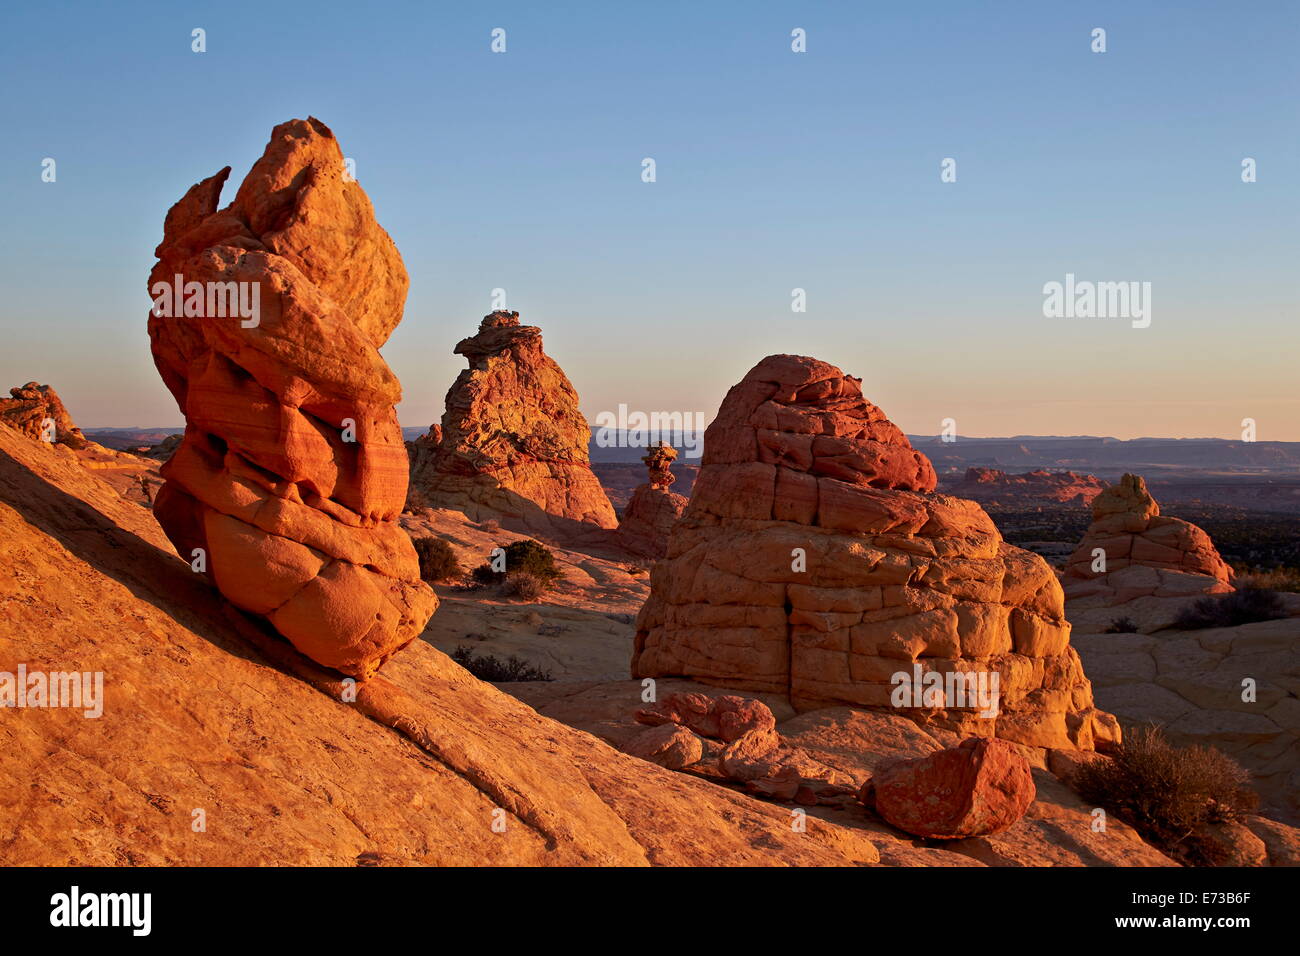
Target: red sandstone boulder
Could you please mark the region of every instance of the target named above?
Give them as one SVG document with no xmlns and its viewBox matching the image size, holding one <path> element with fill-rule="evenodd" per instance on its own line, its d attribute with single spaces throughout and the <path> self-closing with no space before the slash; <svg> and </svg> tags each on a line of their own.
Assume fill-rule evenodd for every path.
<svg viewBox="0 0 1300 956">
<path fill-rule="evenodd" d="M 1004 543 L 990 518 L 976 503 L 931 493 L 936 481 L 931 465 L 861 392 L 860 381 L 817 359 L 783 355 L 766 358 L 729 392 L 705 438 L 703 464 L 687 510 L 672 529 L 667 556 L 652 571 L 650 596 L 638 617 L 631 671 L 635 677 L 685 677 L 734 689 L 781 693 L 800 711 L 841 704 L 900 711 L 918 721 L 971 736 L 997 736 L 1034 746 L 1087 749 L 1117 739 L 1119 725 L 1093 707 L 1091 689 L 1070 642 L 1060 583 L 1042 558 Z M 995 707 L 982 707 L 967 696 L 899 701 L 900 674 L 912 679 L 917 672 L 949 686 L 997 683 Z"/>
<path fill-rule="evenodd" d="M 674 693 L 652 706 L 637 711 L 635 719 L 640 723 L 655 726 L 669 723 L 683 726 L 703 736 L 731 743 L 752 730 L 774 730 L 776 723 L 775 718 L 768 706 L 759 700 L 732 695 L 713 697 L 698 693 Z"/>
<path fill-rule="evenodd" d="M 674 723 L 669 723 L 644 729 L 624 743 L 621 748 L 625 753 L 656 764 L 670 770 L 678 770 L 699 762 L 702 758 L 704 751 L 702 739 L 685 727 Z"/>
<path fill-rule="evenodd" d="M 155 499 L 154 514 L 184 559 L 203 554 L 210 577 L 231 604 L 264 618 L 308 657 L 362 680 L 421 633 L 438 600 L 420 578 L 415 549 L 396 521 L 407 493 L 407 458 L 395 411 L 401 386 L 377 351 L 401 319 L 408 281 L 397 247 L 375 220 L 371 204 L 359 185 L 344 175 L 343 155 L 331 131 L 316 119 L 281 124 L 228 207 L 217 208 L 230 167 L 197 184 L 168 212 L 149 287 L 155 305 L 148 320 L 155 365 L 187 418 L 184 439 L 161 470 L 166 482 Z M 233 314 L 230 289 L 257 306 L 255 315 Z M 185 290 L 185 308 L 170 293 L 178 281 Z"/>
<path fill-rule="evenodd" d="M 460 510 L 474 521 L 495 520 L 509 530 L 561 541 L 618 525 L 614 510 L 589 464 L 590 429 L 578 406 L 578 395 L 561 369 L 544 351 L 540 329 L 520 324 L 517 312 L 495 311 L 483 319 L 477 334 L 459 342 L 455 350 L 470 362 L 448 391 L 440 437 L 428 436 L 431 447 L 411 456 L 411 506 Z"/>
<path fill-rule="evenodd" d="M 80 429 L 76 426 L 59 397 L 51 386 L 28 381 L 24 386 L 10 388 L 11 399 L 0 398 L 0 423 L 15 429 L 30 438 L 65 445 L 74 449 L 81 449 L 88 443 Z"/>
<path fill-rule="evenodd" d="M 957 839 L 995 834 L 1010 828 L 1021 818 L 1035 798 L 1036 790 L 1028 761 L 1010 745 L 1000 740 L 969 738 L 956 747 L 920 759 L 896 762 L 877 772 L 862 788 L 863 801 L 890 824 L 913 835 L 934 839 Z"/>
</svg>

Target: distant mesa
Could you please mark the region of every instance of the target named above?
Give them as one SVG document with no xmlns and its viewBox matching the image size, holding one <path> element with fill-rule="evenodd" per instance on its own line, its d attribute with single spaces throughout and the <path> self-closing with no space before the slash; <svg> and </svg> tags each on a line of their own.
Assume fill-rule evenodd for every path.
<svg viewBox="0 0 1300 956">
<path fill-rule="evenodd" d="M 454 350 L 470 363 L 449 389 L 440 429 L 435 425 L 425 437 L 411 444 L 411 506 L 459 510 L 475 521 L 495 520 L 507 529 L 560 541 L 617 527 L 615 511 L 590 466 L 589 451 L 590 428 L 579 410 L 577 392 L 558 365 L 544 353 L 540 328 L 520 324 L 518 312 L 495 311 L 483 318 L 477 334 L 461 341 Z"/>
<path fill-rule="evenodd" d="M 65 445 L 76 450 L 86 446 L 86 438 L 75 424 L 53 387 L 33 381 L 10 389 L 11 399 L 0 398 L 0 422 L 20 432 L 30 438 Z"/>
<path fill-rule="evenodd" d="M 1095 596 L 1110 598 L 1105 603 L 1120 604 L 1143 596 L 1174 597 L 1205 593 L 1218 593 L 1232 590 L 1233 572 L 1220 556 L 1208 534 L 1199 527 L 1183 520 L 1163 515 L 1141 476 L 1125 473 L 1118 484 L 1107 487 L 1092 503 L 1093 521 L 1066 565 L 1066 595 L 1072 599 Z"/>
<path fill-rule="evenodd" d="M 400 320 L 409 281 L 400 256 L 359 185 L 344 177 L 343 155 L 332 132 L 317 119 L 280 124 L 228 207 L 217 209 L 229 167 L 192 187 L 168 212 L 149 293 L 179 277 L 211 287 L 231 283 L 260 290 L 258 322 L 207 314 L 183 316 L 154 308 L 148 322 L 155 364 L 186 419 L 184 438 L 161 470 L 166 482 L 155 500 L 154 514 L 186 561 L 201 548 L 213 581 L 232 605 L 264 618 L 305 655 L 322 664 L 362 680 L 420 634 L 438 601 L 421 579 L 415 549 L 397 522 L 407 491 L 407 456 L 394 410 L 401 386 L 378 352 Z"/>
<path fill-rule="evenodd" d="M 676 479 L 670 468 L 677 455 L 676 450 L 662 442 L 648 449 L 643 459 L 648 471 L 647 481 L 636 488 L 618 526 L 619 541 L 628 551 L 648 557 L 662 558 L 667 552 L 669 533 L 686 508 L 689 499 L 668 489 Z"/>
<path fill-rule="evenodd" d="M 1105 486 L 1104 482 L 1096 476 L 1068 471 L 1053 471 L 1038 469 L 1020 474 L 1009 474 L 1001 470 L 983 467 L 970 467 L 959 480 L 945 480 L 940 483 L 945 492 L 984 503 L 996 501 L 1000 503 L 1072 503 L 1088 505 L 1100 494 Z"/>
<path fill-rule="evenodd" d="M 924 725 L 1043 747 L 1088 749 L 1118 740 L 1118 724 L 1093 706 L 1090 687 L 1070 642 L 1060 583 L 1042 558 L 1006 544 L 989 518 L 976 503 L 932 493 L 936 479 L 930 463 L 862 392 L 859 381 L 827 363 L 803 356 L 775 355 L 762 360 L 728 394 L 707 433 L 702 468 L 687 510 L 671 531 L 667 556 L 652 571 L 651 593 L 637 620 L 632 669 L 633 677 L 689 677 L 706 684 L 787 695 L 798 710 L 845 704 L 901 713 Z M 894 711 L 895 675 L 997 673 L 1000 697 L 996 716 L 979 717 L 971 701 Z"/>
</svg>

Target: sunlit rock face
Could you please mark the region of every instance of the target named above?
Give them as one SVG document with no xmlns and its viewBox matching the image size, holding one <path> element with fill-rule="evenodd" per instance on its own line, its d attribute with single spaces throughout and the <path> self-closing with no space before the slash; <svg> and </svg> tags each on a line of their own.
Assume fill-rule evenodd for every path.
<svg viewBox="0 0 1300 956">
<path fill-rule="evenodd" d="M 438 600 L 420 579 L 414 546 L 396 521 L 408 491 L 407 457 L 395 411 L 401 386 L 378 352 L 401 318 L 409 280 L 399 254 L 360 186 L 345 174 L 343 155 L 332 132 L 315 118 L 281 123 L 228 206 L 217 209 L 229 167 L 192 187 L 168 213 L 149 287 L 154 304 L 148 323 L 155 364 L 186 418 L 185 438 L 161 471 L 166 480 L 153 507 L 160 524 L 187 561 L 200 549 L 207 572 L 231 604 L 263 617 L 304 654 L 343 673 L 364 678 L 421 632 Z"/>
</svg>

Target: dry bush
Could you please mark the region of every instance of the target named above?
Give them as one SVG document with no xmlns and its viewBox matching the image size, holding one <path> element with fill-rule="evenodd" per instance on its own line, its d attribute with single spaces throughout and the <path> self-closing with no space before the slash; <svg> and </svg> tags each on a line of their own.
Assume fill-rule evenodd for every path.
<svg viewBox="0 0 1300 956">
<path fill-rule="evenodd" d="M 1236 761 L 1214 748 L 1196 746 L 1181 748 L 1171 745 L 1159 728 L 1154 725 L 1129 731 L 1111 759 L 1082 764 L 1070 782 L 1084 799 L 1107 810 L 1138 830 L 1149 841 L 1192 865 L 1216 865 L 1210 849 L 1202 841 L 1191 839 L 1201 825 L 1233 819 L 1257 806 L 1258 798 L 1249 787 L 1249 775 Z"/>
<path fill-rule="evenodd" d="M 1244 624 L 1287 617 L 1287 612 L 1279 596 L 1275 591 L 1258 589 L 1247 589 L 1216 596 L 1208 596 L 1181 610 L 1172 624 L 1173 628 L 1185 630 L 1238 626 Z"/>
<path fill-rule="evenodd" d="M 527 601 L 537 601 L 550 585 L 536 574 L 529 571 L 513 571 L 506 573 L 504 591 L 507 596 Z"/>
<path fill-rule="evenodd" d="M 550 672 L 528 664 L 514 655 L 504 660 L 492 655 L 478 655 L 470 646 L 461 644 L 457 646 L 450 656 L 457 663 L 481 680 L 494 683 L 525 681 L 550 681 L 554 679 Z"/>
<path fill-rule="evenodd" d="M 1138 632 L 1138 625 L 1129 616 L 1123 616 L 1112 620 L 1103 631 L 1103 633 L 1134 633 Z"/>
<path fill-rule="evenodd" d="M 421 579 L 427 582 L 438 582 L 461 577 L 464 571 L 452 548 L 444 539 L 437 537 L 421 537 L 413 540 L 419 561 Z"/>
</svg>

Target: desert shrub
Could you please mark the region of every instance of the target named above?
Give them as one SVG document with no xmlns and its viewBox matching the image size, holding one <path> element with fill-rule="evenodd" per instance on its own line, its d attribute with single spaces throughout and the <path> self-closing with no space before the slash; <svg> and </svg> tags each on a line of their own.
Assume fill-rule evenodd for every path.
<svg viewBox="0 0 1300 956">
<path fill-rule="evenodd" d="M 527 681 L 549 681 L 554 680 L 550 672 L 533 666 L 512 655 L 504 661 L 493 655 L 477 654 L 472 647 L 463 644 L 457 646 L 451 655 L 452 659 L 479 679 L 493 683 Z"/>
<path fill-rule="evenodd" d="M 446 540 L 438 537 L 421 537 L 413 541 L 419 560 L 421 578 L 427 582 L 438 582 L 462 576 L 463 570 L 453 550 Z"/>
<path fill-rule="evenodd" d="M 1215 865 L 1205 841 L 1190 839 L 1201 825 L 1229 820 L 1255 808 L 1259 798 L 1249 788 L 1249 775 L 1236 761 L 1214 748 L 1195 746 L 1181 748 L 1171 745 L 1159 728 L 1153 725 L 1128 732 L 1110 760 L 1099 760 L 1081 765 L 1071 782 L 1084 799 L 1107 810 L 1138 830 L 1150 842 L 1194 865 Z"/>
<path fill-rule="evenodd" d="M 1286 617 L 1287 613 L 1278 594 L 1272 590 L 1248 589 L 1221 595 L 1203 597 L 1180 611 L 1173 624 L 1174 628 L 1186 630 L 1236 626 L 1243 624 Z"/>
<path fill-rule="evenodd" d="M 521 600 L 534 601 L 540 598 L 547 588 L 549 584 L 530 571 L 511 571 L 506 574 L 504 585 L 504 590 L 507 595 Z"/>
<path fill-rule="evenodd" d="M 509 576 L 524 573 L 531 575 L 537 579 L 544 591 L 563 575 L 551 551 L 536 541 L 526 539 L 513 542 L 505 547 L 505 572 L 496 572 L 489 561 L 473 570 L 473 579 L 482 584 L 497 584 L 505 582 Z"/>
<path fill-rule="evenodd" d="M 1238 588 L 1248 590 L 1268 590 L 1277 592 L 1300 593 L 1300 569 L 1288 567 L 1278 567 L 1269 570 L 1258 569 L 1252 570 L 1238 568 Z"/>
<path fill-rule="evenodd" d="M 1136 633 L 1139 625 L 1127 616 L 1112 619 L 1102 633 Z"/>
</svg>

